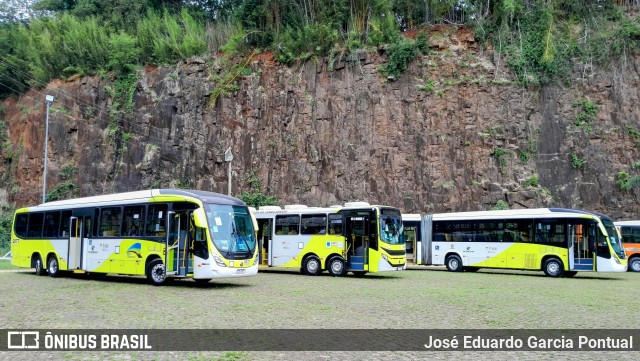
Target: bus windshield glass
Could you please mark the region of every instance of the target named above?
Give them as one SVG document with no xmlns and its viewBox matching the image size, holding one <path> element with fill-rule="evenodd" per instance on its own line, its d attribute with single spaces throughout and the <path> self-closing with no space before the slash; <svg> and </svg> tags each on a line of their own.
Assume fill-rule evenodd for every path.
<svg viewBox="0 0 640 361">
<path fill-rule="evenodd" d="M 381 209 L 380 224 L 380 237 L 382 242 L 390 244 L 404 244 L 403 225 L 400 211 L 396 209 L 390 209 L 385 208 Z"/>
<path fill-rule="evenodd" d="M 607 232 L 612 247 L 620 259 L 625 259 L 625 252 L 622 246 L 621 240 L 617 229 L 611 220 L 606 219 L 602 219 L 603 224 Z"/>
<path fill-rule="evenodd" d="M 248 208 L 239 206 L 233 206 L 210 204 L 205 204 L 205 208 L 209 230 L 214 246 L 226 257 L 235 257 L 248 258 L 252 256 L 256 246 L 255 232 L 250 214 Z"/>
</svg>

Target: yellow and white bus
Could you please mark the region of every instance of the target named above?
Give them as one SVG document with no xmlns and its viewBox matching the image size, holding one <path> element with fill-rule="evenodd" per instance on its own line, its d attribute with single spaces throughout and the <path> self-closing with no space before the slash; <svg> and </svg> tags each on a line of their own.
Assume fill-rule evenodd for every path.
<svg viewBox="0 0 640 361">
<path fill-rule="evenodd" d="M 401 270 L 406 267 L 406 263 L 401 215 L 399 209 L 383 206 L 376 206 L 363 202 L 351 202 L 341 206 L 333 206 L 329 208 L 309 207 L 302 205 L 288 205 L 283 208 L 276 206 L 262 206 L 254 213 L 258 223 L 258 237 L 260 241 L 262 264 L 270 266 L 277 266 L 295 268 L 308 275 L 317 275 L 326 269 L 332 276 L 344 276 L 348 271 L 360 276 L 370 272 Z"/>
<path fill-rule="evenodd" d="M 446 265 L 448 270 L 458 272 L 463 270 L 476 271 L 480 268 L 499 268 L 529 270 L 542 270 L 547 275 L 553 277 L 573 277 L 578 271 L 623 272 L 627 270 L 627 262 L 618 231 L 610 218 L 598 213 L 558 208 L 524 209 L 497 211 L 467 212 L 426 215 L 403 215 L 405 229 L 414 235 L 415 241 L 406 246 L 416 265 Z"/>
<path fill-rule="evenodd" d="M 17 210 L 14 217 L 11 239 L 12 265 L 36 269 L 36 274 L 56 277 L 63 271 L 72 271 L 77 273 L 145 275 L 153 285 L 162 285 L 167 278 L 192 278 L 201 284 L 214 278 L 247 276 L 256 275 L 258 268 L 258 255 L 255 229 L 249 209 L 243 202 L 235 198 L 215 193 L 193 190 L 157 189 L 50 202 Z"/>
</svg>

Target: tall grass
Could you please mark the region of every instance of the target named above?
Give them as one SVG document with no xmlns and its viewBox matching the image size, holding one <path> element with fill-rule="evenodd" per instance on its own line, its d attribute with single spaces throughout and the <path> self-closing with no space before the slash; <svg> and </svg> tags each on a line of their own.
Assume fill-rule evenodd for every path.
<svg viewBox="0 0 640 361">
<path fill-rule="evenodd" d="M 23 91 L 32 86 L 41 86 L 49 82 L 52 78 L 63 77 L 66 69 L 73 69 L 78 73 L 94 74 L 100 70 L 113 70 L 117 72 L 125 72 L 131 70 L 132 66 L 148 63 L 160 64 L 171 63 L 197 55 L 205 54 L 208 49 L 205 21 L 194 18 L 186 9 L 178 14 L 161 13 L 150 11 L 137 22 L 131 29 L 116 29 L 101 22 L 94 17 L 79 18 L 69 14 L 35 19 L 27 23 L 4 25 L 0 26 L 0 81 L 0 96 L 10 92 Z"/>
<path fill-rule="evenodd" d="M 139 60 L 146 63 L 154 63 L 158 64 L 171 63 L 197 55 L 201 55 L 205 54 L 208 48 L 207 40 L 205 32 L 205 24 L 191 16 L 188 11 L 184 10 L 178 15 L 172 15 L 166 11 L 161 15 L 153 11 L 149 11 L 146 17 L 140 20 L 137 25 L 137 29 L 136 33 L 139 45 L 142 50 L 142 58 Z"/>
</svg>

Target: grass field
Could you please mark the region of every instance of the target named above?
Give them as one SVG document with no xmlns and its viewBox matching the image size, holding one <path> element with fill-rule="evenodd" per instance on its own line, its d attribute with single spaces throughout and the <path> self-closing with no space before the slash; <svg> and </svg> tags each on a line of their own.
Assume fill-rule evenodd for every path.
<svg viewBox="0 0 640 361">
<path fill-rule="evenodd" d="M 19 268 L 12 265 L 11 264 L 9 260 L 0 260 L 0 270 L 16 270 Z"/>
<path fill-rule="evenodd" d="M 439 268 L 425 267 L 398 272 L 368 275 L 363 278 L 348 277 L 336 278 L 327 275 L 310 277 L 279 270 L 262 271 L 255 277 L 213 281 L 205 286 L 198 286 L 192 281 L 176 281 L 167 286 L 153 287 L 144 278 L 116 276 L 95 280 L 80 274 L 59 278 L 39 277 L 30 270 L 0 273 L 0 281 L 4 289 L 0 311 L 0 328 L 70 328 L 75 329 L 118 328 L 229 328 L 302 329 L 306 328 L 349 329 L 424 328 L 443 329 L 502 328 L 507 329 L 538 328 L 640 328 L 640 273 L 583 273 L 571 279 L 554 279 L 546 277 L 540 272 L 494 271 L 488 270 L 475 273 L 451 273 Z M 263 353 L 228 353 L 207 356 L 203 359 L 280 359 L 277 352 L 264 357 Z"/>
</svg>

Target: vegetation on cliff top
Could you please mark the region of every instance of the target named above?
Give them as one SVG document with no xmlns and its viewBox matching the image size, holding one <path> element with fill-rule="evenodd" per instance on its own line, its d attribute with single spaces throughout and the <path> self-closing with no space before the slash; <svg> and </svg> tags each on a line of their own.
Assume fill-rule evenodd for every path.
<svg viewBox="0 0 640 361">
<path fill-rule="evenodd" d="M 401 36 L 402 32 L 438 23 L 467 25 L 475 28 L 478 40 L 492 43 L 523 84 L 539 84 L 563 78 L 579 64 L 580 71 L 586 72 L 593 65 L 635 52 L 640 41 L 640 22 L 633 14 L 637 11 L 637 2 L 626 0 L 589 1 L 585 0 L 352 0 L 118 0 L 106 2 L 98 0 L 44 0 L 20 2 L 5 0 L 0 8 L 0 97 L 46 84 L 53 78 L 67 78 L 110 71 L 117 73 L 128 72 L 142 65 L 173 63 L 198 55 L 224 53 L 242 56 L 259 49 L 272 51 L 280 62 L 287 64 L 320 56 L 341 57 L 361 48 L 385 46 L 393 63 L 380 71 L 392 79 L 401 74 L 419 50 L 424 52 L 426 44 Z"/>
</svg>

